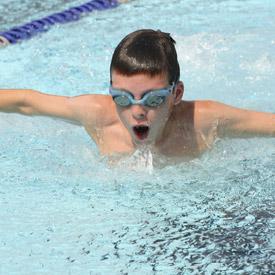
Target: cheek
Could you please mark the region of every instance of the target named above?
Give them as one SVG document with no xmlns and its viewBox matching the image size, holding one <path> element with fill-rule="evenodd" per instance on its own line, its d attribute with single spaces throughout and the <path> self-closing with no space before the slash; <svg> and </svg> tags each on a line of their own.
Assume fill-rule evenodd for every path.
<svg viewBox="0 0 275 275">
<path fill-rule="evenodd" d="M 148 120 L 152 123 L 153 121 L 156 124 L 161 124 L 166 122 L 168 117 L 169 112 L 167 108 L 167 107 L 164 106 L 157 109 L 151 110 L 150 110 L 147 115 Z"/>
<path fill-rule="evenodd" d="M 127 109 L 117 107 L 117 113 L 120 119 L 123 123 L 128 122 L 130 117 L 130 111 Z"/>
</svg>

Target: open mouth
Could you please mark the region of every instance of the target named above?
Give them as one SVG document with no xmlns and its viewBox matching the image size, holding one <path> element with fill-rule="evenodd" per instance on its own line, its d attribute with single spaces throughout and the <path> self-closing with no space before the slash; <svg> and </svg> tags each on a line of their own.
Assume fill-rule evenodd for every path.
<svg viewBox="0 0 275 275">
<path fill-rule="evenodd" d="M 138 139 L 142 140 L 146 139 L 149 133 L 149 127 L 144 125 L 138 125 L 140 126 L 135 126 L 134 125 L 133 130 Z"/>
</svg>

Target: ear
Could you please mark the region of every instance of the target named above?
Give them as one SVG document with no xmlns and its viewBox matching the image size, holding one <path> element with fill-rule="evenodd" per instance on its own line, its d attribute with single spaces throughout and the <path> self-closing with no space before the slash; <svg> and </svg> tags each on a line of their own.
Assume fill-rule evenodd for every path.
<svg viewBox="0 0 275 275">
<path fill-rule="evenodd" d="M 184 85 L 182 81 L 179 81 L 176 85 L 173 92 L 174 100 L 174 105 L 176 105 L 180 103 L 182 99 L 184 91 Z"/>
</svg>

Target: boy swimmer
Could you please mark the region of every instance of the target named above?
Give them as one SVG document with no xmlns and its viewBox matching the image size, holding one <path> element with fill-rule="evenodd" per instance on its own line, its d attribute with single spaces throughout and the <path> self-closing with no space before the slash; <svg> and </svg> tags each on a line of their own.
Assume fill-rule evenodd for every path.
<svg viewBox="0 0 275 275">
<path fill-rule="evenodd" d="M 198 156 L 212 145 L 217 138 L 232 137 L 275 136 L 275 114 L 240 109 L 212 101 L 183 101 L 184 86 L 180 78 L 180 71 L 175 48 L 175 42 L 168 33 L 151 30 L 138 30 L 126 36 L 115 49 L 110 66 L 110 95 L 99 95 L 93 94 L 71 97 L 51 95 L 31 90 L 0 90 L 0 111 L 20 113 L 26 115 L 39 115 L 63 118 L 84 126 L 87 132 L 96 143 L 101 153 L 108 156 L 131 154 L 139 148 L 149 148 L 152 153 L 173 158 L 192 158 Z"/>
</svg>

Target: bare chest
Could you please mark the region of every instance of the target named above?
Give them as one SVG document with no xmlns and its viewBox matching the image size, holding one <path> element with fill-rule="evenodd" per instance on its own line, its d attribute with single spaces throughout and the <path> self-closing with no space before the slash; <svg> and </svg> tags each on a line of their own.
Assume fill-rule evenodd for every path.
<svg viewBox="0 0 275 275">
<path fill-rule="evenodd" d="M 198 157 L 203 153 L 209 149 L 210 149 L 215 139 L 209 136 L 206 136 L 199 131 L 175 131 L 165 142 L 158 147 L 158 152 L 162 155 L 173 158 L 179 158 L 192 159 Z"/>
<path fill-rule="evenodd" d="M 182 158 L 191 159 L 197 157 L 210 148 L 211 148 L 216 136 L 210 133 L 206 134 L 199 130 L 196 130 L 191 127 L 182 127 L 174 131 L 162 142 L 158 144 L 151 144 L 152 151 L 156 154 L 171 158 Z M 133 142 L 129 133 L 125 128 L 113 125 L 114 126 L 107 127 L 103 129 L 98 129 L 92 132 L 86 129 L 89 134 L 97 144 L 99 150 L 102 155 L 129 155 L 136 151 L 138 148 Z"/>
</svg>

